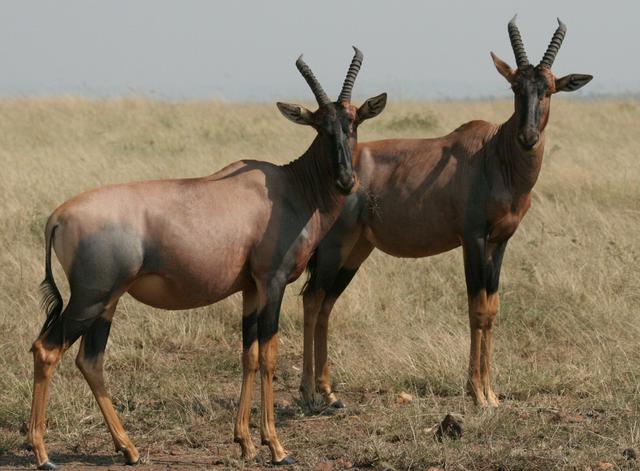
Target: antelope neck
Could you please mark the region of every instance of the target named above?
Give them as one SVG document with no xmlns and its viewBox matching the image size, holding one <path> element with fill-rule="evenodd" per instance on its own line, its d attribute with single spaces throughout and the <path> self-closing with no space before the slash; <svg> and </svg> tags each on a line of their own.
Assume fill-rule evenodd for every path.
<svg viewBox="0 0 640 471">
<path fill-rule="evenodd" d="M 546 115 L 541 121 L 539 140 L 533 149 L 528 150 L 523 148 L 518 141 L 517 135 L 518 131 L 517 118 L 515 113 L 506 122 L 499 127 L 496 136 L 495 158 L 489 161 L 497 166 L 503 181 L 513 194 L 524 194 L 530 192 L 537 180 L 541 168 L 544 150 L 545 138 Z"/>
<path fill-rule="evenodd" d="M 341 196 L 337 190 L 335 179 L 332 175 L 329 155 L 334 151 L 321 136 L 317 136 L 304 154 L 295 160 L 282 166 L 291 181 L 292 186 L 311 210 L 318 209 L 320 213 L 328 213 L 337 208 Z"/>
</svg>

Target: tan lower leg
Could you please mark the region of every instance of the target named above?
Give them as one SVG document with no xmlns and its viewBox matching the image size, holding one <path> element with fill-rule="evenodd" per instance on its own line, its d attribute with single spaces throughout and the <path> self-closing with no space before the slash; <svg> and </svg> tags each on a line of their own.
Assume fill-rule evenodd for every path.
<svg viewBox="0 0 640 471">
<path fill-rule="evenodd" d="M 477 404 L 483 406 L 487 406 L 487 401 L 484 392 L 484 387 L 481 368 L 481 361 L 484 356 L 482 351 L 483 347 L 483 332 L 487 327 L 489 320 L 487 309 L 487 296 L 485 290 L 481 290 L 475 297 L 469 299 L 470 342 L 470 351 L 469 370 L 468 389 Z"/>
<path fill-rule="evenodd" d="M 336 299 L 325 299 L 317 320 L 315 332 L 315 363 L 316 387 L 317 391 L 321 393 L 326 404 L 330 405 L 338 400 L 332 390 L 330 378 L 330 371 L 328 361 L 328 350 L 327 346 L 328 340 L 328 328 L 329 316 Z"/>
<path fill-rule="evenodd" d="M 258 342 L 254 341 L 250 348 L 244 351 L 242 356 L 243 376 L 239 407 L 234 430 L 234 440 L 240 444 L 242 456 L 243 459 L 250 459 L 254 458 L 256 454 L 256 450 L 251 439 L 249 428 L 249 422 L 251 410 L 251 404 L 256 372 L 259 366 L 258 355 Z"/>
<path fill-rule="evenodd" d="M 324 296 L 324 291 L 318 291 L 311 294 L 305 294 L 303 299 L 304 309 L 304 335 L 303 358 L 303 368 L 300 389 L 302 400 L 309 405 L 314 403 L 314 397 L 316 389 L 314 374 L 314 338 L 318 313 Z"/>
<path fill-rule="evenodd" d="M 41 340 L 37 340 L 34 344 L 32 348 L 34 359 L 34 384 L 31 413 L 28 435 L 27 439 L 32 448 L 36 458 L 39 467 L 48 461 L 48 455 L 44 445 L 45 417 L 46 405 L 48 397 L 48 387 L 55 368 L 61 357 L 63 352 L 63 347 L 56 347 L 48 349 L 44 346 Z"/>
<path fill-rule="evenodd" d="M 470 352 L 468 385 L 467 390 L 472 396 L 476 404 L 483 406 L 488 405 L 483 391 L 480 367 L 481 348 L 482 336 L 482 330 L 471 325 L 470 341 L 471 339 Z"/>
<path fill-rule="evenodd" d="M 84 345 L 85 341 L 83 337 L 76 360 L 76 364 L 82 373 L 90 387 L 95 397 L 106 423 L 115 445 L 116 451 L 122 451 L 128 464 L 133 464 L 139 462 L 139 454 L 136 448 L 128 436 L 122 424 L 113 407 L 112 402 L 106 390 L 103 373 L 103 353 L 99 353 L 95 358 L 87 359 L 84 355 Z"/>
<path fill-rule="evenodd" d="M 276 463 L 280 462 L 286 458 L 286 454 L 277 437 L 275 425 L 275 420 L 273 394 L 273 376 L 277 362 L 278 344 L 277 335 L 275 335 L 268 340 L 260 342 L 259 349 L 260 362 L 261 382 L 262 415 L 261 420 L 261 435 L 263 444 L 269 445 L 272 456 L 272 461 Z"/>
<path fill-rule="evenodd" d="M 487 307 L 488 321 L 483 329 L 481 356 L 481 372 L 482 384 L 485 396 L 487 400 L 488 404 L 495 407 L 499 405 L 499 401 L 492 388 L 491 379 L 491 368 L 492 340 L 493 334 L 492 330 L 496 313 L 498 312 L 499 302 L 498 292 L 488 296 L 487 303 Z"/>
<path fill-rule="evenodd" d="M 492 340 L 492 329 L 484 329 L 482 332 L 482 340 L 481 359 L 480 363 L 481 367 L 481 378 L 482 386 L 488 405 L 495 407 L 499 405 L 499 401 L 491 386 L 491 368 L 490 364 L 491 360 Z"/>
</svg>

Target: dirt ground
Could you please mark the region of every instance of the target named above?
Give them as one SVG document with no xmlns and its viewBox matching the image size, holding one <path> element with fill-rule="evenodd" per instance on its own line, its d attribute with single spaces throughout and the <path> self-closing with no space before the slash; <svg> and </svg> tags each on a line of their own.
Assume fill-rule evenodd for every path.
<svg viewBox="0 0 640 471">
<path fill-rule="evenodd" d="M 348 407 L 338 412 L 309 414 L 298 401 L 303 337 L 302 301 L 298 294 L 305 277 L 287 289 L 280 318 L 279 357 L 274 388 L 279 439 L 298 464 L 287 469 L 321 471 L 351 469 L 424 471 L 433 468 L 449 471 L 627 471 L 640 469 L 625 449 L 640 450 L 640 158 L 640 103 L 636 100 L 570 100 L 559 97 L 553 99 L 542 171 L 532 195 L 532 207 L 507 247 L 501 278 L 501 306 L 494 335 L 493 382 L 503 404 L 496 410 L 477 409 L 465 392 L 469 351 L 469 326 L 461 249 L 419 260 L 393 258 L 375 250 L 335 306 L 329 328 L 329 357 L 334 387 Z M 37 287 L 43 276 L 43 226 L 52 209 L 79 192 L 106 184 L 138 180 L 206 175 L 242 157 L 284 163 L 303 153 L 316 133 L 282 119 L 274 105 L 212 102 L 164 103 L 141 99 L 95 101 L 70 98 L 0 100 L 0 469 L 35 469 L 32 453 L 22 450 L 31 403 L 33 360 L 29 350 L 44 320 Z M 105 372 L 107 388 L 123 424 L 145 461 L 138 469 L 258 469 L 270 466 L 267 446 L 260 447 L 257 463 L 243 463 L 232 433 L 241 384 L 241 298 L 236 295 L 212 306 L 175 313 L 153 309 L 125 296 L 118 305 L 106 353 Z M 51 459 L 65 469 L 127 469 L 116 453 L 93 395 L 74 363 L 76 344 L 55 370 L 49 394 L 45 441 Z M 503 123 L 513 112 L 512 100 L 495 101 L 390 103 L 381 116 L 359 127 L 359 140 L 441 136 L 474 118 Z M 464 434 L 458 439 L 434 440 L 434 428 L 449 412 L 460 416 Z M 255 445 L 259 445 L 260 394 L 255 390 L 250 427 Z M 55 261 L 55 280 L 68 300 L 67 282 Z M 396 399 L 404 391 L 414 399 L 401 404 Z"/>
</svg>

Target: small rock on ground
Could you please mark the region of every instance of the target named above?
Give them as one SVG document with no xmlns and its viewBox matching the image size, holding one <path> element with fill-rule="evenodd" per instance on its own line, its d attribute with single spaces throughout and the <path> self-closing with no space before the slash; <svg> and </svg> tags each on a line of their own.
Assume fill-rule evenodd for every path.
<svg viewBox="0 0 640 471">
<path fill-rule="evenodd" d="M 458 421 L 450 414 L 447 414 L 436 430 L 435 437 L 438 441 L 442 441 L 444 437 L 455 439 L 459 439 L 462 435 L 463 432 L 462 427 Z"/>
<path fill-rule="evenodd" d="M 413 396 L 403 391 L 404 392 L 399 393 L 396 399 L 396 403 L 399 404 L 407 404 L 413 401 Z"/>
</svg>

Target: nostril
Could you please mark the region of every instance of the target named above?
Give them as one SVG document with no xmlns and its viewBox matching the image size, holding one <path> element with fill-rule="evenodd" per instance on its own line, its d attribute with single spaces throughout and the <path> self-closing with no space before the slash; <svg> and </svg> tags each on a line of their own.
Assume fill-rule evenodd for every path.
<svg viewBox="0 0 640 471">
<path fill-rule="evenodd" d="M 539 138 L 539 134 L 534 132 L 522 132 L 518 133 L 517 137 L 520 142 L 524 147 L 531 148 L 538 142 Z"/>
<path fill-rule="evenodd" d="M 340 190 L 343 194 L 349 194 L 354 186 L 355 184 L 355 178 L 353 175 L 346 178 L 339 178 L 336 182 L 337 185 Z"/>
</svg>

